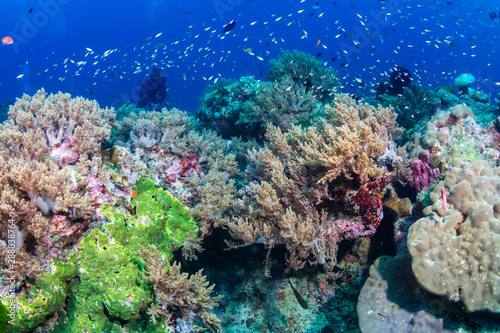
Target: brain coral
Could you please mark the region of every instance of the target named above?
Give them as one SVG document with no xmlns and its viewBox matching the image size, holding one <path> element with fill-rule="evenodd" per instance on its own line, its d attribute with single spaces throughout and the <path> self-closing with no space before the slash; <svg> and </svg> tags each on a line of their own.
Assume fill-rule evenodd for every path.
<svg viewBox="0 0 500 333">
<path fill-rule="evenodd" d="M 424 209 L 425 217 L 420 219 L 410 227 L 408 237 L 408 248 L 412 258 L 412 269 L 420 285 L 433 294 L 446 296 L 455 299 L 460 298 L 469 312 L 484 310 L 500 314 L 500 175 L 500 168 L 491 168 L 485 160 L 478 160 L 472 163 L 459 161 L 430 195 L 431 205 Z M 443 198 L 449 194 L 448 202 L 443 205 Z"/>
</svg>

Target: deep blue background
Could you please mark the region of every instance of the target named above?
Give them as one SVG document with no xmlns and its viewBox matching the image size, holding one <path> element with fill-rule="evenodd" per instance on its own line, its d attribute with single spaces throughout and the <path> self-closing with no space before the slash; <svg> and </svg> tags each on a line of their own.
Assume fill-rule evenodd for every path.
<svg viewBox="0 0 500 333">
<path fill-rule="evenodd" d="M 420 84 L 431 86 L 452 85 L 455 77 L 464 72 L 471 72 L 478 80 L 473 87 L 495 95 L 500 87 L 499 51 L 500 21 L 489 18 L 490 11 L 500 12 L 497 1 L 417 1 L 339 0 L 335 1 L 289 0 L 280 1 L 260 0 L 185 0 L 181 1 L 165 0 L 150 1 L 56 0 L 37 1 L 19 0 L 2 0 L 0 7 L 0 36 L 12 36 L 16 42 L 11 45 L 0 45 L 0 102 L 33 93 L 42 86 L 49 92 L 62 91 L 95 99 L 103 106 L 118 106 L 129 99 L 136 97 L 140 81 L 153 65 L 159 65 L 167 77 L 169 90 L 167 100 L 170 105 L 194 113 L 205 86 L 219 76 L 237 78 L 244 75 L 252 75 L 263 80 L 271 59 L 279 57 L 281 49 L 296 49 L 317 56 L 329 66 L 337 69 L 342 82 L 350 92 L 357 92 L 360 78 L 367 86 L 366 93 L 395 65 L 408 67 Z M 222 28 L 233 19 L 238 20 L 235 29 L 226 35 L 221 34 Z M 105 50 L 116 50 L 104 58 Z M 76 66 L 78 61 L 87 61 L 86 65 Z M 243 50 L 250 47 L 254 56 Z"/>
</svg>

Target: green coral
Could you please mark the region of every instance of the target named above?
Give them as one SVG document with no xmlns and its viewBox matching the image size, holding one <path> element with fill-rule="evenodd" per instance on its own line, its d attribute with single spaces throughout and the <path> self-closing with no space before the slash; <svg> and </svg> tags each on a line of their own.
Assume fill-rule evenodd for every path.
<svg viewBox="0 0 500 333">
<path fill-rule="evenodd" d="M 83 239 L 80 245 L 78 269 L 79 279 L 73 281 L 70 286 L 70 296 L 66 311 L 67 315 L 60 323 L 59 328 L 60 332 L 81 332 L 87 329 L 96 331 L 121 332 L 123 327 L 130 331 L 142 330 L 147 326 L 149 331 L 161 331 L 161 326 L 148 324 L 142 312 L 152 300 L 152 291 L 148 283 L 143 279 L 139 257 L 139 245 L 156 244 L 170 260 L 173 256 L 172 252 L 175 247 L 181 247 L 188 234 L 197 232 L 197 225 L 190 215 L 189 209 L 167 191 L 157 188 L 152 180 L 147 179 L 138 183 L 133 190 L 138 192 L 131 201 L 131 207 L 135 209 L 135 216 L 128 211 L 115 208 L 106 203 L 99 208 L 109 222 L 104 227 L 110 236 L 96 229 Z"/>
<path fill-rule="evenodd" d="M 138 331 L 159 332 L 165 330 L 165 323 L 149 324 L 144 311 L 152 300 L 152 288 L 143 277 L 138 257 L 139 245 L 156 244 L 169 259 L 173 258 L 172 250 L 183 245 L 189 235 L 196 235 L 198 230 L 195 221 L 191 218 L 189 209 L 167 191 L 157 188 L 152 180 L 147 179 L 138 183 L 136 190 L 137 194 L 131 201 L 131 207 L 135 209 L 135 216 L 127 211 L 121 211 L 106 204 L 101 207 L 101 211 L 111 223 L 106 224 L 104 228 L 110 235 L 96 229 L 81 240 L 78 252 L 67 256 L 63 259 L 52 259 L 51 271 L 43 274 L 29 290 L 13 295 L 18 308 L 13 325 L 7 324 L 7 332 L 27 332 L 48 321 L 57 311 L 57 316 L 52 318 L 52 323 L 59 317 L 55 332 L 82 332 L 89 331 L 122 332 L 124 328 L 129 331 Z M 10 300 L 4 297 L 0 303 L 0 329 L 6 325 L 2 321 L 6 316 L 6 309 Z"/>
<path fill-rule="evenodd" d="M 64 264 L 60 259 L 53 259 L 53 272 L 49 272 L 42 274 L 35 284 L 31 286 L 29 292 L 16 294 L 14 298 L 17 304 L 17 312 L 14 321 L 14 325 L 8 325 L 7 330 L 10 333 L 31 331 L 37 326 L 46 321 L 46 318 L 64 307 L 67 294 L 67 282 L 76 276 L 76 257 L 73 253 Z M 2 297 L 1 302 L 4 306 L 8 306 L 10 300 Z"/>
<path fill-rule="evenodd" d="M 167 191 L 156 187 L 154 181 L 147 179 L 138 184 L 136 189 L 137 193 L 131 201 L 131 206 L 135 208 L 136 216 L 132 216 L 129 212 L 121 211 L 110 206 L 106 203 L 101 206 L 100 210 L 111 223 L 105 225 L 104 229 L 108 231 L 117 241 L 131 251 L 132 255 L 136 257 L 139 250 L 138 244 L 145 246 L 149 244 L 155 244 L 160 251 L 167 256 L 169 260 L 173 258 L 172 252 L 174 248 L 181 247 L 189 234 L 196 235 L 198 231 L 196 223 L 192 217 L 188 207 L 184 205 Z"/>
<path fill-rule="evenodd" d="M 6 330 L 8 323 L 9 317 L 7 317 L 7 310 L 6 306 L 2 303 L 0 301 L 0 332 L 4 332 Z"/>
<path fill-rule="evenodd" d="M 101 330 L 103 329 L 107 332 L 118 331 L 121 327 L 120 322 L 129 321 L 140 318 L 140 311 L 145 308 L 150 299 L 149 289 L 142 279 L 142 274 L 138 266 L 131 260 L 129 250 L 105 234 L 96 229 L 83 239 L 80 246 L 78 270 L 79 274 L 79 279 L 72 282 L 70 286 L 71 295 L 67 308 L 68 315 L 60 325 L 60 330 L 64 332 L 81 332 L 87 329 Z"/>
</svg>

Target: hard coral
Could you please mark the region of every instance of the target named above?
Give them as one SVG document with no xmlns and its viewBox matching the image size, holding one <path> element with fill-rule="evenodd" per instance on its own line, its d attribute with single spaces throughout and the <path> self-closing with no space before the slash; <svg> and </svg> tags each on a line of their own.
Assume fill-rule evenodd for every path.
<svg viewBox="0 0 500 333">
<path fill-rule="evenodd" d="M 485 310 L 495 313 L 500 313 L 500 260 L 500 199 L 498 195 L 500 184 L 500 169 L 490 167 L 486 161 L 479 160 L 472 163 L 459 161 L 430 195 L 431 203 L 424 211 L 425 216 L 410 227 L 408 235 L 408 248 L 412 258 L 412 269 L 419 284 L 431 293 L 461 300 L 468 312 Z M 449 194 L 449 199 L 444 198 Z"/>
<path fill-rule="evenodd" d="M 370 268 L 370 276 L 365 282 L 358 299 L 357 310 L 361 332 L 366 333 L 405 332 L 439 333 L 443 332 L 450 333 L 455 332 L 441 319 L 437 319 L 432 315 L 424 310 L 424 305 L 414 295 L 414 282 L 410 277 L 408 263 L 401 260 L 395 260 L 387 256 L 378 258 Z"/>
</svg>

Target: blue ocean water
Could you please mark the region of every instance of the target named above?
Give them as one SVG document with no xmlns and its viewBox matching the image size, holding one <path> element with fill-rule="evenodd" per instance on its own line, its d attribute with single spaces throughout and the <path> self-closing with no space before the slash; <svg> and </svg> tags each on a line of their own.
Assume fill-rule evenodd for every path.
<svg viewBox="0 0 500 333">
<path fill-rule="evenodd" d="M 295 0 L 280 1 L 246 0 L 124 1 L 116 2 L 64 0 L 14 1 L 3 0 L 0 13 L 0 35 L 13 37 L 14 44 L 0 46 L 1 73 L 0 78 L 0 103 L 34 92 L 43 87 L 49 92 L 63 91 L 97 100 L 101 106 L 119 106 L 131 99 L 137 100 L 141 80 L 155 66 L 160 67 L 168 82 L 167 103 L 188 112 L 195 112 L 204 87 L 221 77 L 238 78 L 246 74 L 264 80 L 271 59 L 279 58 L 280 49 L 302 51 L 318 57 L 327 66 L 337 69 L 345 90 L 370 95 L 370 90 L 396 65 L 408 68 L 418 83 L 425 86 L 453 85 L 453 79 L 461 73 L 470 72 L 478 79 L 472 87 L 496 96 L 500 72 L 498 64 L 500 18 L 490 18 L 490 12 L 500 12 L 498 3 L 490 1 L 409 1 L 397 0 L 377 1 L 345 0 L 329 1 Z M 234 19 L 236 27 L 224 35 L 221 30 Z"/>
</svg>

